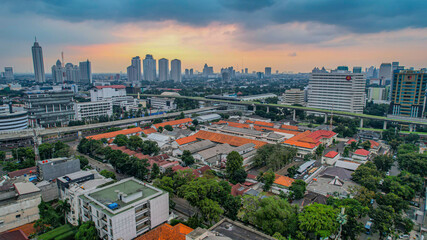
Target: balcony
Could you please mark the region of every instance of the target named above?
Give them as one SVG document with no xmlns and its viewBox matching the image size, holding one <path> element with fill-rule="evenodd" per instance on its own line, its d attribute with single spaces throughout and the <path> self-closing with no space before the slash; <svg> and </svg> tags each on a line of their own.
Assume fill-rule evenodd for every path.
<svg viewBox="0 0 427 240">
<path fill-rule="evenodd" d="M 146 228 L 147 228 L 147 231 L 150 226 L 150 224 L 148 223 L 145 224 L 144 224 L 137 226 L 136 231 L 137 229 L 137 233 L 138 232 Z"/>
<path fill-rule="evenodd" d="M 143 222 L 149 219 L 149 216 L 143 215 L 138 217 L 137 216 L 136 221 L 137 223 L 142 222 Z"/>
<path fill-rule="evenodd" d="M 138 215 L 139 215 L 148 211 L 148 206 L 147 206 L 140 208 L 136 208 L 135 210 L 135 214 Z"/>
<path fill-rule="evenodd" d="M 105 226 L 101 228 L 106 232 L 107 234 L 108 232 L 108 228 L 109 227 Z"/>
</svg>

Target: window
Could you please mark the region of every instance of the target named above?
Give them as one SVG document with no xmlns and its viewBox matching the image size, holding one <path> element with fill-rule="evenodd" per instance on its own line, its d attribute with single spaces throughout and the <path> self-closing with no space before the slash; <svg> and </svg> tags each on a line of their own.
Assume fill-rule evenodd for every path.
<svg viewBox="0 0 427 240">
<path fill-rule="evenodd" d="M 15 216 L 17 217 L 15 218 L 20 218 L 22 216 L 19 214 Z"/>
</svg>

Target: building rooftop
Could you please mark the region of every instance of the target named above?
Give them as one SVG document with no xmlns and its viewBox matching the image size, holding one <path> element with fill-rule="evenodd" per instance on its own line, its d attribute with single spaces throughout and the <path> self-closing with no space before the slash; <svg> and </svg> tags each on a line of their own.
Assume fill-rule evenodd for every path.
<svg viewBox="0 0 427 240">
<path fill-rule="evenodd" d="M 339 153 L 335 151 L 331 151 L 327 153 L 324 155 L 324 156 L 328 158 L 332 158 L 336 157 Z"/>
<path fill-rule="evenodd" d="M 316 161 L 315 160 L 311 160 L 306 162 L 305 162 L 301 165 L 300 166 L 297 171 L 300 173 L 304 172 L 306 169 L 313 165 Z"/>
<path fill-rule="evenodd" d="M 95 86 L 96 89 L 110 88 L 117 89 L 124 89 L 127 87 L 123 85 L 109 85 L 107 86 Z"/>
<path fill-rule="evenodd" d="M 137 240 L 184 240 L 186 239 L 186 235 L 193 231 L 193 229 L 181 223 L 177 224 L 178 225 L 172 226 L 167 223 L 165 223 L 148 232 L 134 239 Z"/>
<path fill-rule="evenodd" d="M 192 135 L 191 136 L 185 137 L 178 139 L 175 140 L 175 142 L 179 145 L 183 145 L 193 142 L 197 141 L 197 140 L 196 136 Z"/>
<path fill-rule="evenodd" d="M 202 130 L 201 130 L 196 133 L 196 134 L 192 135 L 199 139 L 207 139 L 213 141 L 211 142 L 223 143 L 227 143 L 232 146 L 240 146 L 249 143 L 253 143 L 257 146 L 254 148 L 258 148 L 262 146 L 267 144 L 267 142 L 256 140 L 225 134 L 220 133 L 210 132 Z"/>
<path fill-rule="evenodd" d="M 63 182 L 63 183 L 67 183 L 67 182 L 82 178 L 92 175 L 95 175 L 90 171 L 84 171 L 82 170 L 80 171 L 68 174 L 64 176 L 58 177 L 57 180 Z"/>
<path fill-rule="evenodd" d="M 186 145 L 178 148 L 181 149 L 179 150 L 185 151 L 187 150 L 191 152 L 192 153 L 198 152 L 215 146 L 216 144 L 212 142 L 209 140 L 203 140 L 201 141 L 200 141 Z"/>
<path fill-rule="evenodd" d="M 274 182 L 276 184 L 286 187 L 290 187 L 295 180 L 295 179 L 285 176 L 276 174 L 276 176 Z"/>
<path fill-rule="evenodd" d="M 8 175 L 10 178 L 18 177 L 23 175 L 36 174 L 37 170 L 37 167 L 35 166 L 33 167 L 31 167 L 23 169 L 17 170 L 18 171 L 9 172 Z"/>
<path fill-rule="evenodd" d="M 223 219 L 209 229 L 210 231 L 215 232 L 220 234 L 220 236 L 227 237 L 233 240 L 269 240 L 269 239 L 273 240 L 274 238 L 249 227 L 241 223 L 227 219 Z"/>
<path fill-rule="evenodd" d="M 104 209 L 106 214 L 116 214 L 130 206 L 132 206 L 133 203 L 144 200 L 148 200 L 152 198 L 162 194 L 162 191 L 150 185 L 140 181 L 133 178 L 129 178 L 120 181 L 114 184 L 109 185 L 102 188 L 93 190 L 89 193 L 84 194 L 84 198 L 94 203 Z M 113 209 L 108 206 L 111 204 L 117 204 L 117 206 Z"/>
<path fill-rule="evenodd" d="M 32 183 L 30 182 L 18 182 L 14 184 L 16 190 L 19 195 L 29 194 L 31 193 L 40 192 L 40 189 Z"/>
<path fill-rule="evenodd" d="M 166 125 L 177 126 L 175 125 L 185 124 L 193 121 L 192 120 L 191 118 L 184 118 L 186 119 L 181 119 L 172 121 L 164 122 L 156 124 L 154 124 L 154 127 L 158 129 L 159 127 L 163 127 L 163 129 Z"/>
<path fill-rule="evenodd" d="M 126 129 L 112 132 L 95 135 L 86 137 L 87 139 L 100 140 L 104 138 L 108 139 L 110 138 L 114 138 L 118 135 L 122 134 L 125 135 L 138 133 L 143 131 L 142 130 L 140 127 L 136 127 L 134 128 Z"/>
<path fill-rule="evenodd" d="M 157 130 L 153 128 L 149 128 L 147 129 L 143 129 L 142 132 L 146 135 L 148 136 L 149 134 L 157 132 Z"/>
<path fill-rule="evenodd" d="M 367 156 L 371 153 L 370 152 L 364 149 L 357 149 L 354 153 L 354 154 L 363 156 Z"/>
<path fill-rule="evenodd" d="M 336 167 L 338 167 L 346 169 L 353 171 L 357 169 L 360 165 L 359 163 L 347 161 L 338 160 L 335 164 Z"/>
</svg>

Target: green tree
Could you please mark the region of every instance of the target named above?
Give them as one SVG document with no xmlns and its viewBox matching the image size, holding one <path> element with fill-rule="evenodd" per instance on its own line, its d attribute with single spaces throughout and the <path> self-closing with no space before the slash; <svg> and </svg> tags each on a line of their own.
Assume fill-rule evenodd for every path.
<svg viewBox="0 0 427 240">
<path fill-rule="evenodd" d="M 295 180 L 290 187 L 291 194 L 290 194 L 293 199 L 300 199 L 304 197 L 306 189 L 306 185 L 308 185 L 302 180 Z"/>
<path fill-rule="evenodd" d="M 349 148 L 347 147 L 344 148 L 343 157 L 349 157 Z"/>
<path fill-rule="evenodd" d="M 238 152 L 234 151 L 233 151 L 227 155 L 226 170 L 227 175 L 230 180 L 233 184 L 239 183 L 243 183 L 247 177 L 247 173 L 245 171 L 243 167 L 243 158 Z"/>
<path fill-rule="evenodd" d="M 67 216 L 66 218 L 68 211 L 69 213 L 71 209 L 71 205 L 68 203 L 68 199 L 64 199 L 66 200 L 59 200 L 58 203 L 56 210 L 63 216 L 64 216 L 64 224 L 68 223 L 67 222 Z"/>
<path fill-rule="evenodd" d="M 163 128 L 168 131 L 173 131 L 173 127 L 171 125 L 167 125 Z"/>
<path fill-rule="evenodd" d="M 142 153 L 148 155 L 156 155 L 160 152 L 160 148 L 158 146 L 157 142 L 148 140 L 146 141 L 144 141 L 141 148 Z"/>
<path fill-rule="evenodd" d="M 116 136 L 113 142 L 115 144 L 119 146 L 127 146 L 128 144 L 128 140 L 129 140 L 127 136 L 122 134 L 120 134 Z"/>
<path fill-rule="evenodd" d="M 404 140 L 406 141 L 404 142 L 415 144 L 420 138 L 421 137 L 417 134 L 411 133 L 409 135 L 405 136 Z"/>
<path fill-rule="evenodd" d="M 85 222 L 81 225 L 80 226 L 75 236 L 75 239 L 78 240 L 97 240 L 98 238 L 97 231 L 95 225 L 93 221 L 89 221 Z"/>
<path fill-rule="evenodd" d="M 50 159 L 53 158 L 53 152 L 54 146 L 52 144 L 48 143 L 43 143 L 39 145 L 38 149 L 40 157 L 40 160 Z"/>
<path fill-rule="evenodd" d="M 291 177 L 292 179 L 297 173 L 297 169 L 298 169 L 296 165 L 293 166 L 287 169 L 287 176 Z"/>
<path fill-rule="evenodd" d="M 325 148 L 323 144 L 321 144 L 316 148 L 315 153 L 317 157 L 317 159 L 320 159 L 322 156 L 325 149 Z"/>
<path fill-rule="evenodd" d="M 335 209 L 331 206 L 315 203 L 304 207 L 303 211 L 298 215 L 299 225 L 300 229 L 306 234 L 306 238 L 312 234 L 318 237 L 328 237 L 337 232 L 339 226 L 338 224 L 337 217 L 340 209 Z"/>
<path fill-rule="evenodd" d="M 277 144 L 266 144 L 258 149 L 254 159 L 255 166 L 259 167 L 266 166 L 270 169 L 276 170 L 280 169 L 293 161 L 294 157 L 296 156 L 297 150 L 296 148 L 292 148 Z"/>
<path fill-rule="evenodd" d="M 421 175 L 419 176 L 426 177 L 427 175 L 427 154 L 410 153 L 400 154 L 398 152 L 398 161 L 400 169 L 407 171 L 411 173 Z"/>
<path fill-rule="evenodd" d="M 191 122 L 194 123 L 192 124 L 196 126 L 200 124 L 199 123 L 197 119 L 195 119 Z"/>
<path fill-rule="evenodd" d="M 0 161 L 2 162 L 6 160 L 6 153 L 4 151 L 0 151 Z"/>
<path fill-rule="evenodd" d="M 158 177 L 160 173 L 160 169 L 159 167 L 155 162 L 152 166 L 151 173 L 151 178 L 152 180 Z"/>
<path fill-rule="evenodd" d="M 218 222 L 220 217 L 224 212 L 221 208 L 218 202 L 212 200 L 207 198 L 205 198 L 198 203 L 198 207 L 201 212 L 202 215 L 204 220 L 210 223 L 213 221 Z"/>
<path fill-rule="evenodd" d="M 395 228 L 394 221 L 395 217 L 395 212 L 391 206 L 381 205 L 378 206 L 378 207 L 371 210 L 370 216 L 373 220 L 373 224 L 372 228 L 375 232 L 379 232 L 380 238 L 380 239 L 384 239 L 387 236 L 395 232 Z"/>
<path fill-rule="evenodd" d="M 405 210 L 408 208 L 408 202 L 406 201 L 402 198 L 393 193 L 388 193 L 384 195 L 381 194 L 377 195 L 377 203 L 381 205 L 392 206 L 395 211 L 395 212 L 399 213 L 400 211 Z"/>
<path fill-rule="evenodd" d="M 116 175 L 112 172 L 107 170 L 103 170 L 99 173 L 106 178 L 110 178 L 114 180 L 116 180 Z"/>
<path fill-rule="evenodd" d="M 77 156 L 78 160 L 79 158 L 80 164 L 80 168 L 82 169 L 88 165 L 89 163 L 88 159 L 86 157 L 82 156 Z"/>
<path fill-rule="evenodd" d="M 142 147 L 143 143 L 143 141 L 141 137 L 134 135 L 132 136 L 130 136 L 127 144 L 128 147 L 133 150 L 136 150 Z"/>
<path fill-rule="evenodd" d="M 356 169 L 352 175 L 352 179 L 356 182 L 369 189 L 370 190 L 374 191 L 376 190 L 383 175 L 382 173 L 378 171 L 374 163 L 370 162 L 361 165 Z"/>
<path fill-rule="evenodd" d="M 371 142 L 370 141 L 366 141 L 362 143 L 362 145 L 363 149 L 368 150 L 371 148 Z"/>
<path fill-rule="evenodd" d="M 157 131 L 160 133 L 162 133 L 164 128 L 161 126 L 159 126 Z"/>
<path fill-rule="evenodd" d="M 194 164 L 195 160 L 190 151 L 186 150 L 185 149 L 181 158 L 185 165 L 185 166 L 189 166 L 193 164 Z"/>
<path fill-rule="evenodd" d="M 390 155 L 379 155 L 374 157 L 373 161 L 379 171 L 386 172 L 390 170 L 393 165 L 394 160 L 393 159 Z"/>
<path fill-rule="evenodd" d="M 163 123 L 161 122 L 163 122 L 163 119 L 159 118 L 157 120 L 156 118 L 153 122 L 153 124 Z"/>
<path fill-rule="evenodd" d="M 263 174 L 260 181 L 264 183 L 263 187 L 262 187 L 264 191 L 269 191 L 271 188 L 274 182 L 275 178 L 275 173 L 273 171 L 269 170 Z"/>
</svg>

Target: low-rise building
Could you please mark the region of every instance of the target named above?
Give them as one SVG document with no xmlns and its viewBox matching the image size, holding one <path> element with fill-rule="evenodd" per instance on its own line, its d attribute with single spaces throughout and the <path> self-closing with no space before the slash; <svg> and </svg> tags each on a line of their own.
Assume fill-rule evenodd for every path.
<svg viewBox="0 0 427 240">
<path fill-rule="evenodd" d="M 101 239 L 109 239 L 107 240 L 117 239 L 130 240 L 150 230 L 167 221 L 169 217 L 169 198 L 168 193 L 133 178 L 127 178 L 116 183 L 92 190 L 79 196 L 79 201 L 82 221 L 93 221 Z"/>
<path fill-rule="evenodd" d="M 277 174 L 276 175 L 272 188 L 272 192 L 276 194 L 280 194 L 281 191 L 287 193 L 289 188 L 295 180 L 295 179 L 285 176 Z"/>
<path fill-rule="evenodd" d="M 108 140 L 114 139 L 117 135 L 124 135 L 128 137 L 135 135 L 139 135 L 143 130 L 139 127 L 134 127 L 136 128 L 131 128 L 117 131 L 111 132 L 95 135 L 90 136 L 86 137 L 87 139 L 100 140 L 104 138 Z"/>
<path fill-rule="evenodd" d="M 305 92 L 304 90 L 296 89 L 289 89 L 287 90 L 286 90 L 282 97 L 282 103 L 288 105 L 296 105 L 294 104 L 303 105 L 301 106 L 305 105 L 304 96 L 305 96 Z"/>
<path fill-rule="evenodd" d="M 29 182 L 18 182 L 14 184 L 4 183 L 0 188 L 0 232 L 2 232 L 33 222 L 39 219 L 39 211 L 38 206 L 41 202 L 41 196 L 40 189 L 36 187 L 33 183 Z"/>
<path fill-rule="evenodd" d="M 61 158 L 55 158 L 46 160 L 38 161 L 37 164 L 38 178 L 41 180 L 45 180 L 50 181 L 62 176 L 79 171 L 80 169 L 80 161 L 75 158 L 71 158 L 63 157 Z"/>
<path fill-rule="evenodd" d="M 334 151 L 331 151 L 327 153 L 323 156 L 322 160 L 322 164 L 332 165 L 336 164 L 334 163 L 340 159 L 340 155 L 339 153 Z"/>
<path fill-rule="evenodd" d="M 308 130 L 304 132 L 296 135 L 295 136 L 284 141 L 284 146 L 294 147 L 298 149 L 297 156 L 302 157 L 308 154 L 314 154 L 315 151 L 320 144 L 327 146 L 331 145 L 336 138 L 338 134 L 332 131 L 324 130 L 319 130 L 312 132 Z"/>
<path fill-rule="evenodd" d="M 189 126 L 192 125 L 192 119 L 190 118 L 183 118 L 185 119 L 181 119 L 170 121 L 164 122 L 156 124 L 153 125 L 153 128 L 157 130 L 158 129 L 161 127 L 163 128 L 168 125 L 172 126 L 173 128 L 185 126 Z"/>
<path fill-rule="evenodd" d="M 168 223 L 165 223 L 148 232 L 143 235 L 136 238 L 135 240 L 186 240 L 186 235 L 193 231 L 193 229 L 181 223 L 178 224 L 174 226 L 169 225 Z"/>
<path fill-rule="evenodd" d="M 102 116 L 106 116 L 111 117 L 113 113 L 113 105 L 112 100 L 107 100 L 103 101 L 89 102 L 75 103 L 75 119 L 78 120 L 94 119 Z"/>
<path fill-rule="evenodd" d="M 204 122 L 209 122 L 217 120 L 220 120 L 221 118 L 222 117 L 218 114 L 214 113 L 212 114 L 204 115 L 196 117 L 195 119 L 199 122 L 203 123 Z"/>
<path fill-rule="evenodd" d="M 196 153 L 207 149 L 215 146 L 217 145 L 209 140 L 203 140 L 197 142 L 191 143 L 187 145 L 178 147 L 178 148 L 173 150 L 172 152 L 173 156 L 180 156 L 182 155 L 184 151 L 190 151 L 191 154 L 195 154 Z"/>
<path fill-rule="evenodd" d="M 371 153 L 370 152 L 370 151 L 363 149 L 358 149 L 353 153 L 352 158 L 355 161 L 366 162 L 368 159 Z"/>
<path fill-rule="evenodd" d="M 150 97 L 152 98 L 148 98 L 148 102 L 151 106 L 153 109 L 168 110 L 173 110 L 177 107 L 175 103 L 174 104 L 175 99 L 173 98 L 166 98 L 154 97 Z"/>
</svg>

